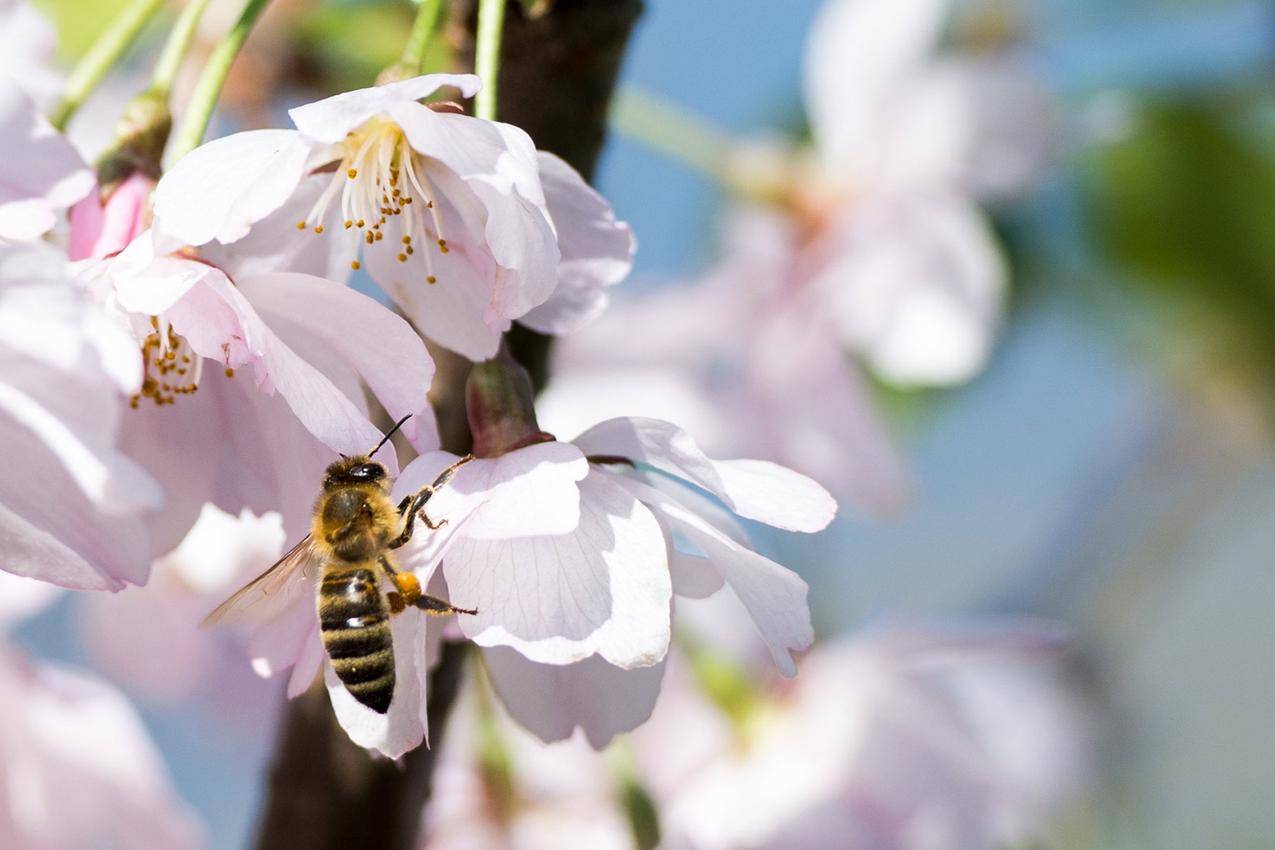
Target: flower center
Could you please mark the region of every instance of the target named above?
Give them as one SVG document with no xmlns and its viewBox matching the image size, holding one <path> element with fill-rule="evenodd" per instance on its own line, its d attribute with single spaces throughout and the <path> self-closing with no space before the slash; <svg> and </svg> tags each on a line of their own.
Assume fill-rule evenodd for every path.
<svg viewBox="0 0 1275 850">
<path fill-rule="evenodd" d="M 141 348 L 144 366 L 144 376 L 141 390 L 130 399 L 130 406 L 136 410 L 143 398 L 148 398 L 161 407 L 175 402 L 177 396 L 191 394 L 196 391 L 202 371 L 202 359 L 193 351 L 185 338 L 175 332 L 169 324 L 156 317 L 151 317 L 152 330 L 143 342 Z"/>
<path fill-rule="evenodd" d="M 332 179 L 305 219 L 297 223 L 298 229 L 312 228 L 317 235 L 325 232 L 323 222 L 330 206 L 340 197 L 344 229 L 358 228 L 365 246 L 374 247 L 385 238 L 384 227 L 390 219 L 400 217 L 404 236 L 389 247 L 398 261 L 405 263 L 421 243 L 433 243 L 442 254 L 449 251 L 442 229 L 435 192 L 423 160 L 411 147 L 397 123 L 374 117 L 348 135 L 341 145 L 342 155 Z M 427 248 L 424 253 L 428 284 L 437 283 L 430 252 Z M 352 268 L 359 269 L 359 261 L 351 261 Z"/>
</svg>

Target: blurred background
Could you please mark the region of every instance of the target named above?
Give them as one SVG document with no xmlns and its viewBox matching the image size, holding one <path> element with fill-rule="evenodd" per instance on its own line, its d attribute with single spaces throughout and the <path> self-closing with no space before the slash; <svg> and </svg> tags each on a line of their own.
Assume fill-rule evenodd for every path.
<svg viewBox="0 0 1275 850">
<path fill-rule="evenodd" d="M 969 0 L 957 39 L 1002 38 L 1044 83 L 1058 112 L 1054 160 L 1030 194 L 991 210 L 1014 271 L 1008 317 L 988 369 L 965 387 L 923 392 L 879 391 L 915 476 L 914 500 L 897 518 L 872 522 L 846 510 L 827 533 L 801 540 L 763 538 L 768 551 L 809 580 L 817 632 L 826 637 L 889 623 L 1010 615 L 1060 620 L 1075 634 L 1068 674 L 1100 718 L 1101 781 L 1047 847 L 1165 849 L 1275 847 L 1275 733 L 1275 560 L 1275 330 L 1275 5 L 1243 0 Z M 801 63 L 804 40 L 819 0 L 649 0 L 624 67 L 622 85 L 658 96 L 732 134 L 801 130 Z M 405 3 L 277 1 L 237 74 L 236 123 L 264 123 L 322 91 L 367 85 L 397 55 L 412 14 Z M 604 154 L 597 185 L 637 232 L 640 248 L 631 289 L 667 287 L 706 269 L 715 257 L 723 192 L 712 179 L 616 133 Z M 257 721 L 230 720 L 213 705 L 195 712 L 151 694 L 136 694 L 181 792 L 204 818 L 216 848 L 242 848 L 249 835 L 273 727 L 271 688 L 264 685 Z M 19 639 L 41 656 L 91 663 L 71 599 L 24 627 Z M 115 0 L 41 0 L 59 26 L 64 58 L 73 60 L 120 4 Z M 205 20 L 210 35 L 222 31 L 234 8 Z"/>
</svg>

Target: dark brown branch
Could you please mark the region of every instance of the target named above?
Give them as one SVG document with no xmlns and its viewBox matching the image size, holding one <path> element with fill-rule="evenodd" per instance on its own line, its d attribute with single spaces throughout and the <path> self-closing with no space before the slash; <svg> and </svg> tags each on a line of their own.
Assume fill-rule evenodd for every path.
<svg viewBox="0 0 1275 850">
<path fill-rule="evenodd" d="M 435 758 L 458 689 L 467 646 L 448 644 L 429 684 L 429 727 L 435 749 L 419 748 L 405 756 L 401 765 L 375 757 L 351 743 L 337 723 L 322 683 L 288 705 L 271 769 L 256 850 L 354 850 L 419 850 L 417 837 L 423 805 L 429 799 Z M 517 0 L 510 0 L 502 48 L 499 117 L 526 130 L 541 148 L 562 156 L 588 179 L 592 177 L 604 139 L 607 110 L 629 35 L 643 7 L 640 0 L 539 0 L 548 11 L 530 18 Z M 463 404 L 467 362 L 453 354 L 434 351 L 439 367 L 433 394 L 445 448 L 460 454 L 468 450 L 470 441 Z M 530 371 L 537 389 L 545 386 L 549 339 L 517 325 L 507 338 L 513 355 Z M 464 65 L 471 66 L 476 0 L 452 0 L 450 32 Z"/>
<path fill-rule="evenodd" d="M 256 844 L 257 850 L 350 850 L 363 847 L 390 850 L 416 850 L 421 811 L 431 792 L 436 749 L 421 747 L 404 756 L 401 765 L 384 758 L 375 758 L 351 742 L 334 718 L 326 689 L 321 680 L 305 694 L 291 703 L 286 713 L 269 777 L 267 804 L 263 812 Z M 450 709 L 458 692 L 468 644 L 445 643 L 442 657 L 429 682 L 429 725 L 432 742 L 443 738 Z"/>
</svg>

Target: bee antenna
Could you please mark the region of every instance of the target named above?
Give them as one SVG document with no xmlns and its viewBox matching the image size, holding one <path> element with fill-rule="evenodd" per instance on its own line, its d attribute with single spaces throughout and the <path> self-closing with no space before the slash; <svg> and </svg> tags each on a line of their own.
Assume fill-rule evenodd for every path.
<svg viewBox="0 0 1275 850">
<path fill-rule="evenodd" d="M 396 422 L 392 428 L 387 432 L 381 440 L 368 454 L 369 458 L 375 455 L 377 451 L 385 445 L 389 440 L 413 414 L 409 413 Z"/>
</svg>

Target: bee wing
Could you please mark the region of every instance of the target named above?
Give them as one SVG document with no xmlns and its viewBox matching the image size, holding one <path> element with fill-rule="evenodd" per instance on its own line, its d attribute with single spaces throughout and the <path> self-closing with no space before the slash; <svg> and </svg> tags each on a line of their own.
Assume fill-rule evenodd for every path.
<svg viewBox="0 0 1275 850">
<path fill-rule="evenodd" d="M 311 592 L 320 569 L 320 560 L 311 535 L 306 535 L 271 567 L 239 590 L 210 613 L 200 625 L 205 627 L 234 622 L 253 622 L 268 618 L 269 611 L 280 610 L 296 598 L 299 592 L 307 589 Z M 269 605 L 261 605 L 269 600 Z"/>
</svg>

